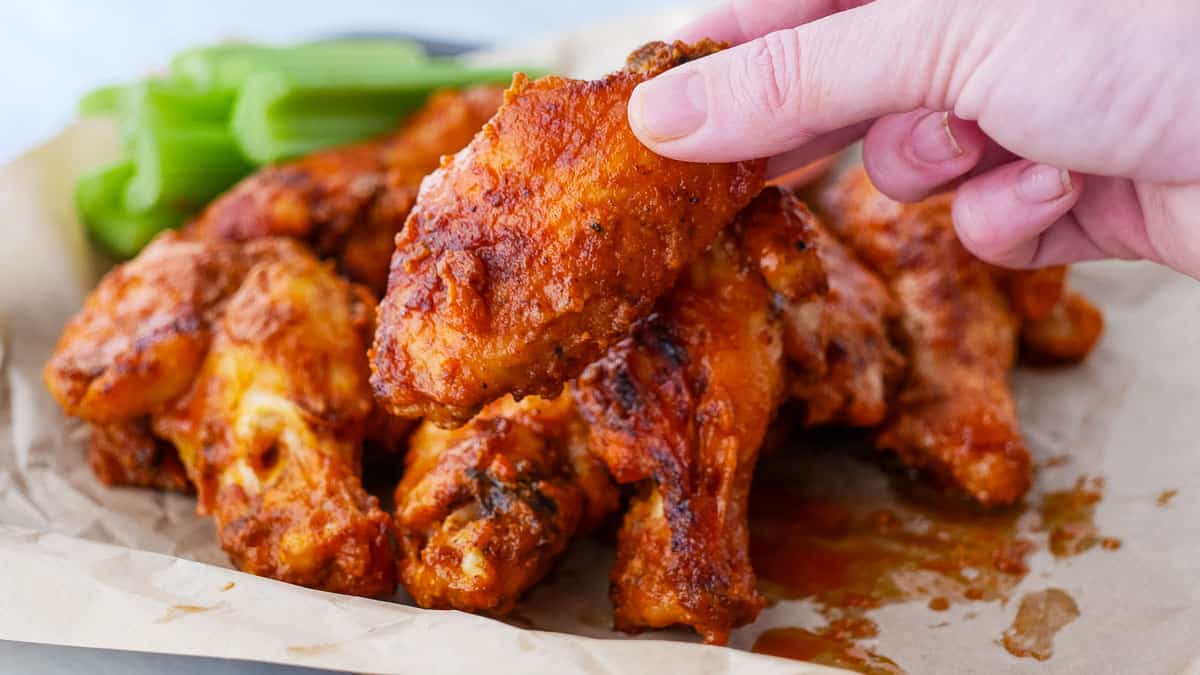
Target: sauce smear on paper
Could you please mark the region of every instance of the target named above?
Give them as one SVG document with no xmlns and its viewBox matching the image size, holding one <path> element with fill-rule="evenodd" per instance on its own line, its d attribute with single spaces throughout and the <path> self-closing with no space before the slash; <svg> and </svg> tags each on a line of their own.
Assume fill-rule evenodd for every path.
<svg viewBox="0 0 1200 675">
<path fill-rule="evenodd" d="M 867 612 L 885 605 L 919 600 L 938 613 L 965 603 L 1007 600 L 1029 571 L 1026 560 L 1033 551 L 1050 549 L 1058 558 L 1075 555 L 1095 547 L 1117 549 L 1120 541 L 1100 536 L 1094 524 L 1095 507 L 1101 497 L 1103 480 L 1081 478 L 1072 489 L 1030 496 L 1027 502 L 1005 509 L 986 510 L 961 498 L 940 493 L 918 478 L 880 470 L 876 463 L 857 460 L 844 451 L 787 451 L 765 458 L 751 493 L 751 557 L 763 591 L 771 600 L 805 599 L 815 603 L 826 622 L 826 628 L 800 627 L 767 631 L 760 636 L 754 651 L 857 669 L 868 667 L 850 662 L 857 658 L 888 665 L 895 670 L 866 672 L 901 672 L 898 665 L 859 644 L 877 633 Z M 1058 617 L 1029 611 L 1025 616 L 1022 635 L 1037 635 L 1031 628 L 1040 617 Z"/>
<path fill-rule="evenodd" d="M 1053 640 L 1057 632 L 1080 616 L 1076 602 L 1067 592 L 1056 588 L 1049 588 L 1044 590 L 1024 595 L 1013 623 L 1002 636 L 1002 644 L 1008 652 L 1018 657 L 1031 657 L 1041 661 L 1049 659 L 1053 652 Z"/>
<path fill-rule="evenodd" d="M 855 670 L 870 675 L 896 675 L 904 672 L 894 662 L 867 649 L 857 646 L 850 641 L 797 628 L 780 628 L 766 631 L 755 641 L 753 652 Z"/>
</svg>

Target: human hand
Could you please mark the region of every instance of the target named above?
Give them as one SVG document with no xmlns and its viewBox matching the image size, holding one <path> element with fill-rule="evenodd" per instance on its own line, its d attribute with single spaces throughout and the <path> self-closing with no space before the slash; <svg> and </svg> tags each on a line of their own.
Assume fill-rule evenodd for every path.
<svg viewBox="0 0 1200 675">
<path fill-rule="evenodd" d="M 1129 3 L 1124 0 L 875 0 L 736 0 L 683 29 L 678 39 L 716 38 L 739 46 L 675 69 L 637 87 L 628 107 L 632 130 L 652 151 L 687 161 L 729 161 L 768 156 L 772 173 L 782 173 L 865 136 L 863 162 L 876 186 L 896 199 L 912 201 L 956 185 L 954 220 L 961 241 L 980 258 L 1009 267 L 1032 267 L 1103 258 L 1150 259 L 1200 279 L 1200 39 L 1200 3 L 1188 0 Z"/>
</svg>

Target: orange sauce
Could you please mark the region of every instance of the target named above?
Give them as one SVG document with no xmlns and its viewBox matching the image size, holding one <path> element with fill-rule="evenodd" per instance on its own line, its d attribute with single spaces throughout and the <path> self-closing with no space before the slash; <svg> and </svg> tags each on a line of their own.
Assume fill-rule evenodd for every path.
<svg viewBox="0 0 1200 675">
<path fill-rule="evenodd" d="M 1022 596 L 1017 614 L 1012 624 L 1002 636 L 1002 644 L 1008 652 L 1018 657 L 1028 657 L 1043 661 L 1048 660 L 1053 652 L 1053 640 L 1058 631 L 1078 617 L 1080 613 L 1075 600 L 1065 591 L 1055 588 L 1049 588 Z"/>
<path fill-rule="evenodd" d="M 841 449 L 778 452 L 762 460 L 750 498 L 751 557 L 762 591 L 772 600 L 805 599 L 815 603 L 828 623 L 824 629 L 789 628 L 766 631 L 755 645 L 755 651 L 872 672 L 901 672 L 895 663 L 857 644 L 859 640 L 875 636 L 875 625 L 867 616 L 868 611 L 888 604 L 919 601 L 938 613 L 960 604 L 1006 600 L 1029 571 L 1025 560 L 1033 551 L 1050 549 L 1056 556 L 1072 556 L 1094 547 L 1112 550 L 1121 546 L 1118 539 L 1099 536 L 1093 517 L 1104 485 L 1100 479 L 1080 479 L 1071 489 L 1034 496 L 1011 508 L 986 510 L 962 498 L 943 494 L 921 479 L 897 472 L 881 471 L 876 462 L 863 462 Z"/>
<path fill-rule="evenodd" d="M 766 631 L 757 639 L 753 647 L 753 652 L 854 670 L 871 675 L 896 675 L 904 672 L 894 662 L 867 649 L 857 646 L 851 641 L 797 628 L 780 628 Z"/>
</svg>

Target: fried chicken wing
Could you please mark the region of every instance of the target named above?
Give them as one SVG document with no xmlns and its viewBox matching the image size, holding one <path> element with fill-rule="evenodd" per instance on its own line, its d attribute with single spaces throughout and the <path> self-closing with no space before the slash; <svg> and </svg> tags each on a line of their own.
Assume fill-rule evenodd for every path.
<svg viewBox="0 0 1200 675">
<path fill-rule="evenodd" d="M 241 283 L 253 255 L 236 246 L 187 241 L 173 231 L 158 236 L 137 258 L 110 271 L 90 294 L 79 314 L 68 323 L 43 373 L 48 388 L 68 414 L 99 423 L 119 422 L 144 416 L 186 390 L 200 366 L 210 341 L 209 327 L 223 309 L 224 302 Z"/>
<path fill-rule="evenodd" d="M 617 559 L 610 576 L 616 628 L 627 631 L 681 624 L 695 628 L 709 643 L 725 643 L 731 628 L 753 621 L 764 604 L 748 556 L 747 499 L 756 459 L 770 421 L 782 399 L 784 383 L 783 330 L 773 303 L 775 293 L 798 301 L 824 290 L 805 222 L 788 211 L 796 205 L 791 197 L 770 189 L 746 209 L 733 227 L 687 268 L 674 290 L 661 302 L 654 316 L 585 371 L 576 384 L 576 397 L 590 426 L 590 447 L 608 466 L 620 483 L 638 483 L 619 535 Z M 761 241 L 773 241 L 786 246 L 763 248 Z M 782 256 L 761 255 L 768 250 Z"/>
<path fill-rule="evenodd" d="M 1013 311 L 1024 321 L 1038 321 L 1045 318 L 1059 302 L 1065 292 L 1067 269 L 1065 265 L 1030 270 L 1014 270 L 999 268 L 991 268 L 1008 298 Z"/>
<path fill-rule="evenodd" d="M 887 415 L 889 396 L 903 374 L 905 361 L 892 344 L 891 329 L 898 317 L 898 310 L 889 290 L 879 277 L 869 270 L 810 213 L 805 210 L 804 215 L 811 219 L 810 227 L 816 232 L 817 250 L 828 278 L 829 291 L 825 296 L 799 303 L 783 303 L 785 352 L 789 361 L 789 394 L 803 405 L 805 425 L 810 427 L 829 424 L 868 427 L 881 423 Z"/>
<path fill-rule="evenodd" d="M 425 422 L 412 437 L 406 464 L 406 472 L 396 491 L 395 528 L 400 549 L 399 574 L 402 584 L 420 606 L 500 613 L 508 611 L 525 591 L 543 577 L 574 535 L 594 528 L 617 504 L 617 491 L 604 468 L 586 450 L 586 429 L 567 393 L 551 400 L 530 396 L 517 403 L 508 397 L 491 403 L 465 426 L 450 431 Z"/>
<path fill-rule="evenodd" d="M 863 169 L 851 171 L 823 197 L 831 229 L 886 280 L 900 307 L 900 332 L 909 362 L 908 375 L 893 403 L 893 410 L 876 437 L 877 447 L 896 452 L 904 462 L 928 471 L 985 504 L 1007 504 L 1021 498 L 1032 480 L 1030 456 L 1018 428 L 1014 403 L 1005 378 L 1015 358 L 1018 321 L 990 268 L 967 253 L 953 233 L 949 197 L 937 197 L 916 205 L 901 205 L 886 198 L 871 185 Z"/>
<path fill-rule="evenodd" d="M 397 238 L 387 295 L 382 304 L 372 359 L 373 383 L 377 397 L 396 416 L 425 417 L 448 427 L 464 422 L 485 404 L 506 394 L 551 396 L 652 310 L 655 301 L 669 290 L 680 272 L 762 187 L 764 163 L 700 164 L 673 161 L 650 152 L 630 132 L 625 108 L 635 85 L 670 67 L 719 49 L 712 41 L 694 45 L 653 43 L 635 53 L 627 69 L 592 82 L 550 76 L 533 82 L 517 75 L 498 113 L 465 149 L 427 178 L 405 227 Z"/>
<path fill-rule="evenodd" d="M 266 167 L 241 182 L 207 208 L 186 230 L 189 237 L 244 240 L 268 236 L 293 236 L 311 243 L 319 255 L 336 259 L 340 273 L 371 288 L 380 297 L 384 292 L 396 235 L 415 202 L 420 179 L 437 167 L 441 157 L 462 149 L 500 106 L 501 89 L 483 86 L 461 91 L 439 91 L 393 135 L 351 146 L 318 152 L 281 165 Z"/>
<path fill-rule="evenodd" d="M 91 426 L 88 448 L 88 458 L 94 474 L 104 485 L 142 487 L 185 492 L 191 492 L 191 485 L 174 445 L 153 435 L 148 418 L 139 418 L 134 420 Z"/>
</svg>

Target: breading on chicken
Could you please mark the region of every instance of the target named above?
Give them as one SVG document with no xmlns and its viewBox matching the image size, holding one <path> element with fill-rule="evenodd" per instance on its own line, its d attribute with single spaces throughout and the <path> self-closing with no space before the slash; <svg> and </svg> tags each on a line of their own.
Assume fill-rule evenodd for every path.
<svg viewBox="0 0 1200 675">
<path fill-rule="evenodd" d="M 679 273 L 761 189 L 765 164 L 761 160 L 729 164 L 686 163 L 658 156 L 642 145 L 629 128 L 625 111 L 632 89 L 639 83 L 678 64 L 720 49 L 710 41 L 694 45 L 653 43 L 635 52 L 627 69 L 592 82 L 550 76 L 533 82 L 518 73 L 499 111 L 470 144 L 424 181 L 417 203 L 398 238 L 372 355 L 373 383 L 377 397 L 394 415 L 422 416 L 446 427 L 463 423 L 489 402 L 507 394 L 552 396 L 650 312 L 656 300 L 670 290 Z"/>
<path fill-rule="evenodd" d="M 96 423 L 118 422 L 146 416 L 187 389 L 202 362 L 210 340 L 210 326 L 223 310 L 225 301 L 240 285 L 258 251 L 244 251 L 237 245 L 187 241 L 175 232 L 165 232 L 148 245 L 138 257 L 110 271 L 88 297 L 81 311 L 68 323 L 43 373 L 47 386 L 68 414 Z"/>
<path fill-rule="evenodd" d="M 791 210 L 797 206 L 792 197 L 770 188 L 744 211 L 735 224 L 686 269 L 674 290 L 660 303 L 654 316 L 585 371 L 576 384 L 576 398 L 590 426 L 591 449 L 606 463 L 619 483 L 638 483 L 619 535 L 617 559 L 610 574 L 616 628 L 627 631 L 681 624 L 693 627 L 710 643 L 725 643 L 731 628 L 753 621 L 764 604 L 749 560 L 747 502 L 755 461 L 769 424 L 784 395 L 783 328 L 774 305 L 776 294 L 798 302 L 825 289 L 810 232 Z M 775 241 L 780 247 L 761 247 L 762 241 Z"/>
<path fill-rule="evenodd" d="M 495 401 L 464 426 L 450 431 L 426 422 L 412 435 L 404 476 L 396 491 L 395 529 L 400 551 L 399 578 L 418 606 L 503 613 L 509 610 L 525 591 L 543 577 L 574 536 L 592 529 L 617 506 L 617 492 L 605 469 L 586 450 L 586 430 L 568 393 L 551 400 L 530 396 L 517 403 L 509 397 Z"/>
<path fill-rule="evenodd" d="M 384 292 L 395 239 L 415 201 L 421 179 L 437 167 L 441 157 L 462 149 L 500 106 L 501 88 L 482 86 L 462 91 L 437 92 L 392 135 L 354 145 L 321 151 L 280 165 L 266 167 L 241 182 L 207 208 L 186 230 L 189 237 L 245 240 L 268 236 L 289 236 L 309 241 L 319 255 L 336 259 L 340 273 L 371 288 L 378 297 Z"/>
<path fill-rule="evenodd" d="M 101 483 L 110 486 L 122 486 L 143 487 L 184 492 L 191 492 L 191 485 L 174 445 L 153 435 L 148 418 L 138 418 L 133 420 L 103 424 L 90 425 L 88 456 L 92 470 Z"/>
<path fill-rule="evenodd" d="M 983 504 L 1009 504 L 1020 498 L 1030 486 L 1032 468 L 1029 453 L 1018 427 L 1014 402 L 1005 377 L 1015 361 L 1018 321 L 989 266 L 971 256 L 957 240 L 952 226 L 949 196 L 936 197 L 916 205 L 903 205 L 886 198 L 871 185 L 864 170 L 852 170 L 822 196 L 830 229 L 886 280 L 900 307 L 900 335 L 909 363 L 907 376 L 876 439 L 876 447 L 896 452 L 905 463 L 926 470 L 947 483 L 960 488 Z"/>
<path fill-rule="evenodd" d="M 1067 266 L 1062 265 L 1038 269 L 1026 270 L 1013 270 L 993 267 L 992 271 L 1009 300 L 1012 309 L 1022 321 L 1037 321 L 1046 317 L 1059 302 L 1065 291 L 1067 271 Z"/>
<path fill-rule="evenodd" d="M 372 409 L 365 353 L 373 326 L 374 301 L 365 288 L 347 282 L 296 244 L 291 254 L 255 264 L 212 328 L 212 344 L 187 393 L 153 416 L 154 432 L 174 442 L 197 490 L 200 510 L 213 516 L 221 545 L 243 571 L 326 590 L 369 596 L 387 595 L 394 590 L 395 574 L 388 517 L 361 487 L 359 474 L 366 421 Z"/>
<path fill-rule="evenodd" d="M 864 427 L 874 426 L 885 420 L 890 395 L 904 373 L 905 360 L 892 344 L 891 333 L 898 316 L 898 308 L 887 287 L 877 275 L 865 268 L 843 244 L 829 233 L 816 217 L 804 208 L 802 212 L 816 233 L 817 251 L 828 277 L 829 292 L 805 303 L 783 303 L 785 352 L 789 362 L 789 393 L 793 399 L 802 403 L 804 425 L 811 427 L 830 424 Z"/>
</svg>

